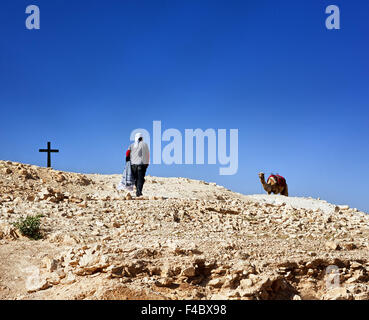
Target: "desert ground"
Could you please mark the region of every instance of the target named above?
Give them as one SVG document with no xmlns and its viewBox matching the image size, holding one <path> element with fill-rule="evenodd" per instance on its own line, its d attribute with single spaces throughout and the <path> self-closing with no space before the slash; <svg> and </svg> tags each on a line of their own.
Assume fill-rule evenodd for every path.
<svg viewBox="0 0 369 320">
<path fill-rule="evenodd" d="M 177 177 L 169 178 L 147 176 L 142 198 L 127 196 L 127 192 L 115 190 L 122 175 L 79 174 L 7 161 L 0 161 L 0 299 L 92 299 L 241 299 L 245 300 L 276 299 L 304 300 L 309 299 L 339 299 L 360 300 L 369 299 L 369 265 L 368 258 L 369 215 L 343 204 L 335 205 L 319 199 L 260 194 L 246 195 L 236 193 L 214 183 Z M 42 214 L 41 223 L 43 239 L 33 240 L 23 236 L 13 224 L 22 216 Z M 256 172 L 255 183 L 259 183 Z"/>
</svg>

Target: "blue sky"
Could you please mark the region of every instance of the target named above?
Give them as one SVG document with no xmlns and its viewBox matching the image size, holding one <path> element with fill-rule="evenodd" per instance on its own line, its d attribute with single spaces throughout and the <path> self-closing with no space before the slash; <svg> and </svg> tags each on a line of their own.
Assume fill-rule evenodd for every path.
<svg viewBox="0 0 369 320">
<path fill-rule="evenodd" d="M 38 152 L 49 140 L 61 153 L 51 155 L 54 169 L 88 173 L 120 173 L 124 165 L 124 151 L 129 144 L 129 133 L 136 128 L 145 128 L 151 132 L 153 120 L 161 120 L 163 129 L 175 128 L 184 133 L 185 128 L 239 129 L 239 170 L 235 176 L 219 176 L 219 165 L 151 165 L 147 174 L 163 176 L 180 176 L 216 182 L 236 191 L 247 194 L 263 192 L 257 176 L 258 171 L 279 173 L 287 178 L 291 195 L 319 197 L 331 202 L 349 205 L 369 212 L 367 185 L 369 178 L 368 124 L 369 118 L 369 1 L 286 1 L 244 1 L 166 0 L 79 1 L 65 0 L 41 1 L 3 0 L 0 9 L 0 107 L 0 159 L 46 166 L 46 155 Z M 41 13 L 41 30 L 27 30 L 25 26 L 25 8 L 31 4 L 39 5 Z M 332 4 L 339 5 L 341 12 L 341 30 L 327 30 L 325 26 L 325 8 Z"/>
</svg>

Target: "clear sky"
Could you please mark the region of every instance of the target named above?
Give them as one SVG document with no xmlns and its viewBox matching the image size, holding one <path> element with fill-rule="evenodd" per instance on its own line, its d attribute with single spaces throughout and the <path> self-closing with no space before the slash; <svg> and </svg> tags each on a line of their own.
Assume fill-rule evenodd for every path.
<svg viewBox="0 0 369 320">
<path fill-rule="evenodd" d="M 129 133 L 136 128 L 145 128 L 151 133 L 153 120 L 162 120 L 163 130 L 174 127 L 182 132 L 187 128 L 239 129 L 239 170 L 235 176 L 219 176 L 219 165 L 151 165 L 147 174 L 162 176 L 181 176 L 215 182 L 241 193 L 264 193 L 257 175 L 259 171 L 279 173 L 287 178 L 290 195 L 318 197 L 337 204 L 346 204 L 369 212 L 368 182 L 369 178 L 369 128 L 369 1 L 347 0 L 253 0 L 208 0 L 88 0 L 2 0 L 0 7 L 0 159 L 46 166 L 46 154 L 37 152 L 50 141 L 61 153 L 51 155 L 54 169 L 88 173 L 121 173 L 124 165 L 124 152 L 129 144 Z M 341 9 L 341 30 L 327 30 L 325 26 L 325 8 L 333 3 Z M 27 30 L 25 8 L 31 4 L 39 5 L 41 13 L 41 30 Z"/>
</svg>

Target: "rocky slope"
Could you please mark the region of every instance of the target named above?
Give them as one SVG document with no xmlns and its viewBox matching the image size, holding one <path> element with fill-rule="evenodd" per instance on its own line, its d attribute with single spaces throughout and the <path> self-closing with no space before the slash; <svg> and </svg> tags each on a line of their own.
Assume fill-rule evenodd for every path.
<svg viewBox="0 0 369 320">
<path fill-rule="evenodd" d="M 369 215 L 347 206 L 337 206 L 317 199 L 259 195 L 242 196 L 215 184 L 183 178 L 147 177 L 143 197 L 137 199 L 115 189 L 121 175 L 87 175 L 60 171 L 12 162 L 0 161 L 0 299 L 369 299 L 369 268 L 368 255 Z M 41 214 L 43 239 L 36 241 L 23 237 L 12 224 L 22 216 Z"/>
</svg>

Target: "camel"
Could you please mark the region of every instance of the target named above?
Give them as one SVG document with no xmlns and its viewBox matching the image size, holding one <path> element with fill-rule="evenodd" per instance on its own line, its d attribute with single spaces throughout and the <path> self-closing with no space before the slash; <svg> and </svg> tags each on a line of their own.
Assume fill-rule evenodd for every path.
<svg viewBox="0 0 369 320">
<path fill-rule="evenodd" d="M 269 194 L 273 193 L 274 194 L 280 194 L 288 197 L 288 186 L 284 178 L 280 177 L 279 179 L 278 176 L 274 175 L 273 174 L 269 177 L 267 182 L 265 182 L 265 177 L 263 172 L 259 173 L 259 177 L 262 185 L 265 191 Z"/>
</svg>

